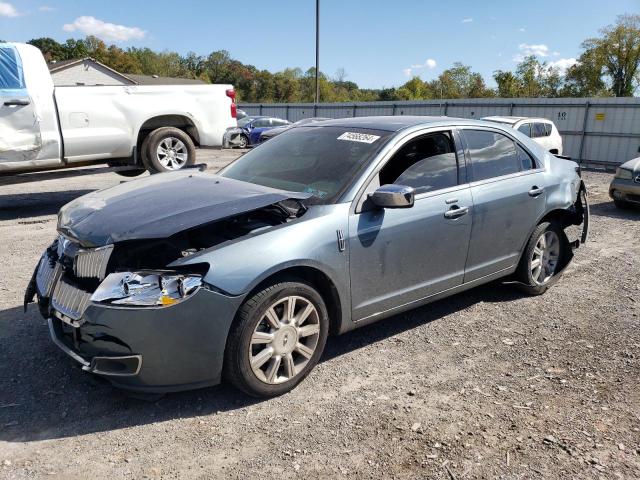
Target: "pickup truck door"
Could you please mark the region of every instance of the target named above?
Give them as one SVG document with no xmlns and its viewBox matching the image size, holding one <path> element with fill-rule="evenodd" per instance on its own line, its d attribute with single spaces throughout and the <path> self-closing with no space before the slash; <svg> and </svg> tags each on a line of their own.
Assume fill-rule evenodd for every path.
<svg viewBox="0 0 640 480">
<path fill-rule="evenodd" d="M 31 99 L 26 86 L 20 57 L 17 51 L 12 45 L 0 44 L 0 164 L 29 161 L 36 159 L 42 145 L 39 122 Z"/>
</svg>

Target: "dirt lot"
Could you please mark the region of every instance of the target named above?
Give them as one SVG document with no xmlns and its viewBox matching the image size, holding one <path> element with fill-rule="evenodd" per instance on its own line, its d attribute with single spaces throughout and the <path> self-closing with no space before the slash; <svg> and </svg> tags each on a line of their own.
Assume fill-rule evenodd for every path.
<svg viewBox="0 0 640 480">
<path fill-rule="evenodd" d="M 132 399 L 83 373 L 49 341 L 46 325 L 33 306 L 22 313 L 22 295 L 37 259 L 55 235 L 55 214 L 60 206 L 81 194 L 122 181 L 115 173 L 0 187 L 0 266 L 0 478 L 246 478 L 253 476 L 264 478 L 509 478 L 640 478 L 640 211 L 617 211 L 606 196 L 609 174 L 585 173 L 593 208 L 591 243 L 578 250 L 576 259 L 557 286 L 542 297 L 525 297 L 504 285 L 494 283 L 330 340 L 322 361 L 309 378 L 291 393 L 269 401 L 254 401 L 225 386 L 167 396 L 153 403 Z M 212 171 L 232 157 L 234 153 L 205 152 Z"/>
</svg>

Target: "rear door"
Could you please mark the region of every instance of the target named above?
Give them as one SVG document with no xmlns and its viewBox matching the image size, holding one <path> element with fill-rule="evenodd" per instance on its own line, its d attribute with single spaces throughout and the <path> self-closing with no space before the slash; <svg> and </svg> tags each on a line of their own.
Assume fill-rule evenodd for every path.
<svg viewBox="0 0 640 480">
<path fill-rule="evenodd" d="M 22 64 L 19 53 L 11 44 L 0 44 L 0 166 L 16 162 L 27 162 L 36 159 L 42 145 L 39 120 L 36 115 L 34 103 L 30 97 L 26 86 Z"/>
<path fill-rule="evenodd" d="M 527 150 L 504 132 L 482 127 L 469 127 L 462 130 L 468 158 L 471 164 L 471 192 L 473 199 L 473 224 L 464 281 L 469 282 L 510 268 L 517 264 L 520 254 L 531 231 L 544 213 L 545 205 L 545 181 L 544 170 Z"/>
</svg>

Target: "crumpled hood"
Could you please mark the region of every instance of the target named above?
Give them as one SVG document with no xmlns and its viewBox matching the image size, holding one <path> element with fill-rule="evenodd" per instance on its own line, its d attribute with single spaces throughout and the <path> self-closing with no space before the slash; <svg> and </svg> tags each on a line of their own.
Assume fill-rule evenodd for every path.
<svg viewBox="0 0 640 480">
<path fill-rule="evenodd" d="M 309 199 L 309 194 L 284 191 L 213 175 L 187 170 L 188 171 L 157 174 L 138 180 L 123 183 L 113 187 L 81 196 L 61 208 L 58 218 L 58 231 L 77 240 L 85 247 L 96 247 L 127 240 L 151 238 L 165 238 L 182 231 L 263 207 L 288 199 Z"/>
</svg>

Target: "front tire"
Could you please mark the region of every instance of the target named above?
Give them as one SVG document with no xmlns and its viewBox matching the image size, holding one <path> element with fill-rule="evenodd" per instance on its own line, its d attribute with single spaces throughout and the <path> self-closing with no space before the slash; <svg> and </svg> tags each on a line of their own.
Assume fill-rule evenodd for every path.
<svg viewBox="0 0 640 480">
<path fill-rule="evenodd" d="M 566 254 L 566 244 L 563 231 L 556 223 L 543 222 L 536 227 L 529 240 L 522 257 L 517 271 L 518 287 L 526 293 L 533 295 L 540 295 L 546 292 L 549 288 L 559 277 L 561 273 L 561 266 Z"/>
<path fill-rule="evenodd" d="M 143 159 L 151 173 L 158 173 L 171 171 L 175 171 L 194 164 L 196 157 L 195 146 L 188 134 L 178 128 L 172 127 L 163 127 L 152 131 L 145 140 L 147 144 L 145 150 L 143 142 Z"/>
<path fill-rule="evenodd" d="M 236 387 L 251 396 L 260 397 L 273 397 L 290 391 L 307 376 L 319 360 L 325 346 L 329 328 L 329 318 L 325 304 L 319 293 L 310 285 L 296 281 L 288 281 L 268 286 L 250 297 L 241 307 L 229 333 L 225 352 L 224 377 Z"/>
</svg>

